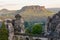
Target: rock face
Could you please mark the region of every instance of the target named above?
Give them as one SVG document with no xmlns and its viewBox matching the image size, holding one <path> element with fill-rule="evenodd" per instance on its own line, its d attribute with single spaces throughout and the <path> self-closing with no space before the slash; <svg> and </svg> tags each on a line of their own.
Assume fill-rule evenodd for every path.
<svg viewBox="0 0 60 40">
<path fill-rule="evenodd" d="M 15 18 L 12 22 L 14 28 L 14 32 L 25 33 L 24 25 L 24 21 L 22 17 L 18 14 L 16 15 L 15 16 L 16 20 Z"/>
<path fill-rule="evenodd" d="M 16 19 L 10 19 L 12 20 L 8 19 L 4 21 L 7 29 L 8 29 L 9 33 L 9 35 L 8 40 L 17 40 L 13 38 L 16 36 L 13 34 L 18 33 L 25 33 L 24 21 L 22 17 L 18 14 L 16 15 L 15 16 Z M 19 37 L 19 36 L 18 35 L 18 37 Z"/>
<path fill-rule="evenodd" d="M 60 12 L 56 13 L 58 14 L 53 15 L 53 17 L 49 18 L 47 29 L 49 29 L 47 31 L 49 32 L 51 36 L 58 37 L 60 37 Z"/>
<path fill-rule="evenodd" d="M 21 10 L 17 10 L 16 13 L 20 13 L 25 11 L 31 9 L 30 12 L 31 10 L 35 11 L 40 10 L 44 10 L 46 8 L 44 6 L 40 6 L 37 5 L 33 6 L 26 6 L 22 7 L 22 9 Z"/>
</svg>

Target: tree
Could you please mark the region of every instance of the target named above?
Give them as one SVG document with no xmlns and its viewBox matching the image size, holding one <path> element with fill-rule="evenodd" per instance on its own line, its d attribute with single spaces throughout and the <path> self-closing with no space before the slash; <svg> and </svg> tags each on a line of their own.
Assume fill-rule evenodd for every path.
<svg viewBox="0 0 60 40">
<path fill-rule="evenodd" d="M 41 34 L 42 32 L 42 25 L 40 24 L 36 24 L 32 26 L 32 34 Z"/>
<path fill-rule="evenodd" d="M 0 31 L 0 40 L 8 40 L 8 31 L 5 26 L 4 22 L 3 21 Z"/>
<path fill-rule="evenodd" d="M 25 31 L 27 34 L 31 34 L 31 31 L 29 26 L 28 29 L 27 27 Z"/>
</svg>

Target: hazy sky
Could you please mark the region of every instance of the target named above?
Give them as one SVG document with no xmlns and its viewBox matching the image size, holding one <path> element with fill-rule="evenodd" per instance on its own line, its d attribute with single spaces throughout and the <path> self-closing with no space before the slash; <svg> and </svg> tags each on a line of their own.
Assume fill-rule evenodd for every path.
<svg viewBox="0 0 60 40">
<path fill-rule="evenodd" d="M 24 6 L 35 5 L 41 5 L 46 7 L 47 8 L 57 8 L 58 7 L 59 9 L 60 5 L 60 0 L 0 0 L 0 9 L 7 8 L 5 9 L 14 10 L 20 9 Z"/>
</svg>

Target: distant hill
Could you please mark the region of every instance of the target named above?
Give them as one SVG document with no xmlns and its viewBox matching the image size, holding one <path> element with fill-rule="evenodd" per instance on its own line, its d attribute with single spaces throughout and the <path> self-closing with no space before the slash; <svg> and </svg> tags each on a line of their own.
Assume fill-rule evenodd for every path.
<svg viewBox="0 0 60 40">
<path fill-rule="evenodd" d="M 0 9 L 0 14 L 5 14 L 14 13 L 16 11 L 14 10 L 2 9 L 1 11 Z"/>
<path fill-rule="evenodd" d="M 48 8 L 46 9 L 55 13 L 59 13 L 57 12 L 60 11 L 60 8 Z"/>
<path fill-rule="evenodd" d="M 42 21 L 46 21 L 48 16 L 52 16 L 54 13 L 50 11 L 49 11 L 43 6 L 38 6 L 34 5 L 36 6 L 24 6 L 21 10 L 15 11 L 18 13 L 23 17 L 25 21 L 36 21 L 34 22 L 39 21 L 37 22 Z"/>
<path fill-rule="evenodd" d="M 12 18 L 16 11 L 17 10 L 13 10 L 3 9 L 1 10 L 0 11 L 0 19 Z"/>
</svg>

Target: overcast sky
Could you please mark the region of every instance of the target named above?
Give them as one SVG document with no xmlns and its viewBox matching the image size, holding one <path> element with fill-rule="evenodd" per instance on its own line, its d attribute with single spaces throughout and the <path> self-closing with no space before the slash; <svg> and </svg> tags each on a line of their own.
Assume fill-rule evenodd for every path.
<svg viewBox="0 0 60 40">
<path fill-rule="evenodd" d="M 0 0 L 0 9 L 7 8 L 5 9 L 14 10 L 20 9 L 24 6 L 34 5 L 38 5 L 45 6 L 47 8 L 60 8 L 60 0 Z"/>
</svg>

